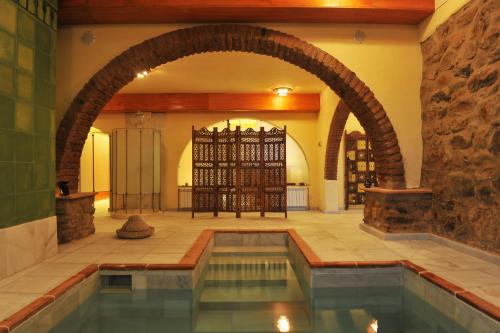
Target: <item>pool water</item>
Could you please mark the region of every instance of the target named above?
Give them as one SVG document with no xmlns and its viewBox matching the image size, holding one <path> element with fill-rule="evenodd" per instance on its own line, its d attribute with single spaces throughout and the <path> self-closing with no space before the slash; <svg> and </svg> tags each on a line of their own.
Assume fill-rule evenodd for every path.
<svg viewBox="0 0 500 333">
<path fill-rule="evenodd" d="M 213 252 L 202 275 L 201 282 L 195 290 L 141 290 L 114 292 L 100 290 L 95 293 L 81 306 L 70 314 L 49 332 L 56 333 L 83 332 L 87 333 L 102 332 L 160 332 L 164 333 L 203 332 L 209 333 L 230 332 L 286 332 L 385 333 L 396 332 L 421 333 L 440 332 L 458 333 L 469 332 L 402 286 L 382 287 L 362 287 L 309 289 L 304 282 L 299 281 L 286 252 L 240 252 L 219 250 Z"/>
</svg>

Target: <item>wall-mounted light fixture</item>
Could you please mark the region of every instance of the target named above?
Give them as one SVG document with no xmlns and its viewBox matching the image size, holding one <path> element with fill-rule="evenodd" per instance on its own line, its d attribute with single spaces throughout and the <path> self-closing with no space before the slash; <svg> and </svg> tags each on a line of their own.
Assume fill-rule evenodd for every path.
<svg viewBox="0 0 500 333">
<path fill-rule="evenodd" d="M 274 88 L 273 91 L 275 94 L 281 97 L 284 97 L 288 95 L 293 89 L 293 88 L 285 86 L 281 86 Z"/>
</svg>

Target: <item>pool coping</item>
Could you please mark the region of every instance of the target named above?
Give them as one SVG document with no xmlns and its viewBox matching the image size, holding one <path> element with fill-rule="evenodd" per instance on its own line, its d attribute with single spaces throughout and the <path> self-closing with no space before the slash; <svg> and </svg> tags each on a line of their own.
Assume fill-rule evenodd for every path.
<svg viewBox="0 0 500 333">
<path fill-rule="evenodd" d="M 306 260 L 310 268 L 369 268 L 402 267 L 407 269 L 485 314 L 500 322 L 500 307 L 488 302 L 471 292 L 427 270 L 423 267 L 415 264 L 408 260 L 368 261 L 322 261 L 311 248 L 294 229 L 286 229 L 207 229 L 202 231 L 193 244 L 177 264 L 118 263 L 111 263 L 91 264 L 10 316 L 0 322 L 0 333 L 8 333 L 60 297 L 67 291 L 73 287 L 99 271 L 147 271 L 170 270 L 194 270 L 207 246 L 216 233 L 286 233 L 290 239 L 294 242 Z"/>
</svg>

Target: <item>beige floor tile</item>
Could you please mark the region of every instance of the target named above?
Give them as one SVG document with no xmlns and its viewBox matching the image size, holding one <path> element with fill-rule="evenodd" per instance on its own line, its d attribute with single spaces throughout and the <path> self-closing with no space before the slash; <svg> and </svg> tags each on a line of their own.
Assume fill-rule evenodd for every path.
<svg viewBox="0 0 500 333">
<path fill-rule="evenodd" d="M 44 293 L 50 290 L 66 279 L 67 277 L 40 276 L 39 276 L 21 276 L 16 279 L 0 288 L 0 293 Z"/>
<path fill-rule="evenodd" d="M 0 293 L 0 319 L 5 318 L 11 315 L 19 309 L 25 306 L 30 303 L 34 300 L 43 295 L 36 293 Z"/>
</svg>

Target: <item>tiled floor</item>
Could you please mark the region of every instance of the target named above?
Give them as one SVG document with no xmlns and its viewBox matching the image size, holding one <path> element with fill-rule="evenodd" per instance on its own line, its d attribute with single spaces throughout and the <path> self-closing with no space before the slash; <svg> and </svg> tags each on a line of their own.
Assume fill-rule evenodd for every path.
<svg viewBox="0 0 500 333">
<path fill-rule="evenodd" d="M 114 231 L 125 222 L 105 216 L 98 216 L 95 220 L 97 230 L 96 234 L 82 240 L 59 246 L 59 254 L 39 264 L 0 281 L 0 320 L 8 316 L 91 263 L 177 263 L 192 244 L 202 230 L 209 228 L 250 228 L 254 229 L 277 228 L 294 228 L 323 261 L 347 261 L 408 259 L 462 287 L 467 289 L 495 305 L 500 306 L 500 266 L 481 260 L 428 240 L 383 241 L 359 229 L 359 225 L 362 221 L 362 213 L 324 214 L 317 212 L 289 212 L 289 219 L 284 219 L 280 213 L 262 219 L 256 214 L 244 214 L 242 219 L 236 220 L 233 214 L 223 214 L 216 219 L 208 214 L 200 214 L 193 220 L 188 212 L 167 212 L 162 215 L 145 217 L 146 221 L 157 229 L 151 238 L 140 240 L 116 240 Z"/>
</svg>

